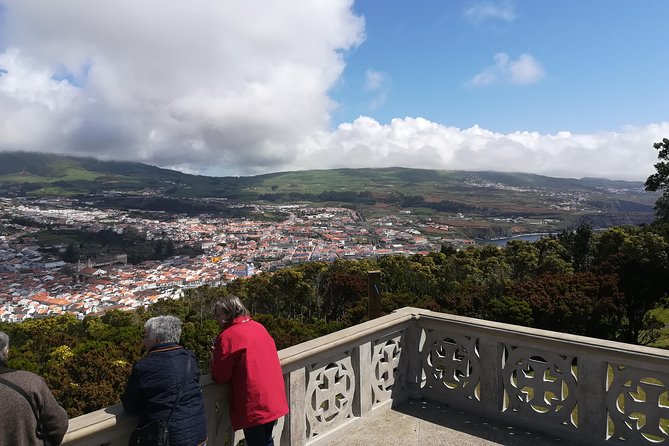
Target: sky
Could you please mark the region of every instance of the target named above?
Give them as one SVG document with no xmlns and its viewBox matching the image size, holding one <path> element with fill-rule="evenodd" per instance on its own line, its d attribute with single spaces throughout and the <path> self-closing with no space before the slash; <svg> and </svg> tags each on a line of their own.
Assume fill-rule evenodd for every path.
<svg viewBox="0 0 669 446">
<path fill-rule="evenodd" d="M 654 171 L 657 153 L 652 144 L 669 136 L 669 2 L 663 0 L 412 0 L 166 0 L 67 0 L 0 0 L 0 151 L 33 151 L 139 162 L 208 176 L 249 175 L 290 170 L 397 166 L 449 170 L 489 170 L 533 173 L 551 176 L 644 180 Z"/>
</svg>

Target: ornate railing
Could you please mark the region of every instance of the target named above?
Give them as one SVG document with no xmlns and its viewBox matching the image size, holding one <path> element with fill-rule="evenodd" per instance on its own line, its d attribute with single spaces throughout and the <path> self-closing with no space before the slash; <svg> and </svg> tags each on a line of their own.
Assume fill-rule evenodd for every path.
<svg viewBox="0 0 669 446">
<path fill-rule="evenodd" d="M 570 444 L 599 445 L 634 445 L 669 444 L 669 352 L 661 350 L 503 324 L 410 308 L 405 308 L 386 316 L 280 351 L 290 408 L 290 414 L 280 420 L 274 431 L 277 445 L 314 446 L 343 437 L 352 428 L 410 398 L 422 398 L 446 403 L 465 411 L 515 425 L 544 431 L 560 437 Z M 65 445 L 124 445 L 137 420 L 123 413 L 121 406 L 114 406 L 71 420 Z M 242 436 L 230 429 L 226 387 L 215 385 L 207 375 L 202 380 L 207 410 L 210 445 L 235 445 Z"/>
</svg>

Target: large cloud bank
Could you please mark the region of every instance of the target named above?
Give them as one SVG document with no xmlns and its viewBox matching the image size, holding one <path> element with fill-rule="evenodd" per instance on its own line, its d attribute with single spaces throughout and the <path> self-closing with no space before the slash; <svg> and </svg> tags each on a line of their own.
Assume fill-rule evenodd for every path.
<svg viewBox="0 0 669 446">
<path fill-rule="evenodd" d="M 312 0 L 271 1 L 145 0 L 90 1 L 10 0 L 4 2 L 2 48 L 0 59 L 0 149 L 65 152 L 119 159 L 133 159 L 165 165 L 189 167 L 220 165 L 232 170 L 263 170 L 292 161 L 295 146 L 306 134 L 329 127 L 329 113 L 335 105 L 327 94 L 344 70 L 343 52 L 362 42 L 365 21 L 352 13 L 352 1 Z"/>
<path fill-rule="evenodd" d="M 398 166 L 450 169 L 483 169 L 532 172 L 564 176 L 601 176 L 641 180 L 650 173 L 656 156 L 651 144 L 669 134 L 669 122 L 591 135 L 519 133 L 499 134 L 478 127 L 459 129 L 417 118 L 396 119 L 385 125 L 365 116 L 331 130 L 330 115 L 336 105 L 328 94 L 341 80 L 347 52 L 364 43 L 366 22 L 353 12 L 353 0 L 249 0 L 244 2 L 199 0 L 118 0 L 113 2 L 32 0 L 0 0 L 0 151 L 17 150 L 65 153 L 109 159 L 134 160 L 185 171 L 215 175 L 244 174 L 310 168 Z M 515 62 L 506 59 L 486 72 L 498 77 L 515 66 L 525 78 L 542 76 L 541 67 L 529 59 Z"/>
<path fill-rule="evenodd" d="M 662 140 L 663 135 L 669 135 L 669 122 L 649 125 L 642 128 L 630 127 L 618 132 L 591 134 L 576 134 L 561 132 L 553 135 L 534 132 L 495 133 L 476 126 L 466 129 L 445 126 L 420 118 L 393 119 L 387 126 L 367 117 L 361 117 L 351 124 L 342 124 L 335 132 L 322 132 L 311 137 L 300 145 L 299 168 L 320 168 L 325 161 L 329 167 L 385 167 L 398 166 L 433 169 L 460 170 L 490 170 L 516 172 L 528 172 L 563 177 L 603 177 L 636 180 L 644 179 L 652 172 L 657 153 L 649 142 Z"/>
</svg>

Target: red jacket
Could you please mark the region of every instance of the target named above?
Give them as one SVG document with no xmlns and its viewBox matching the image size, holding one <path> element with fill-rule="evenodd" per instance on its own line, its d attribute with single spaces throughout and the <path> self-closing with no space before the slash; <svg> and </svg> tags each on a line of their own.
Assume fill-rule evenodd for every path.
<svg viewBox="0 0 669 446">
<path fill-rule="evenodd" d="M 246 316 L 239 316 L 218 335 L 214 348 L 211 370 L 212 378 L 220 384 L 229 383 L 231 421 L 233 429 L 237 430 L 260 425 L 273 421 L 288 413 L 288 407 L 282 371 L 274 341 L 265 328 L 259 323 Z"/>
</svg>

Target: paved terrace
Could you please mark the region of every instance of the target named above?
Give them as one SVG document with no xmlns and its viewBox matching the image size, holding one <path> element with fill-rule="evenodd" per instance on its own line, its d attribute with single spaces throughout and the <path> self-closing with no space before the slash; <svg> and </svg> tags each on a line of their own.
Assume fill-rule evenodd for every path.
<svg viewBox="0 0 669 446">
<path fill-rule="evenodd" d="M 275 444 L 283 446 L 444 444 L 461 446 L 496 445 L 518 446 L 535 445 L 640 446 L 669 443 L 669 355 L 667 351 L 449 315 L 415 308 L 404 308 L 389 315 L 279 351 L 291 410 L 275 427 Z M 124 446 L 137 422 L 117 405 L 71 420 L 65 446 Z M 230 430 L 227 388 L 213 383 L 208 375 L 201 380 L 206 405 L 210 445 L 238 445 L 243 433 Z"/>
<path fill-rule="evenodd" d="M 426 400 L 410 400 L 378 416 L 365 421 L 362 426 L 347 432 L 338 440 L 329 442 L 327 446 L 366 446 L 380 444 L 387 446 L 426 445 L 489 446 L 499 445 L 510 446 L 567 446 L 571 443 L 554 436 L 497 422 L 490 419 L 470 414 L 463 411 L 450 408 L 446 405 Z"/>
</svg>

